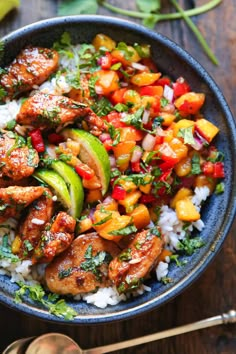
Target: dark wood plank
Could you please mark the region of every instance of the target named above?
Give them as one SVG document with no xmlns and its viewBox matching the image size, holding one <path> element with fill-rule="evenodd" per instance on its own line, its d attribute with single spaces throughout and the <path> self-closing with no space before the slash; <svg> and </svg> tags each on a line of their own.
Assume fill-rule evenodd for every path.
<svg viewBox="0 0 236 354">
<path fill-rule="evenodd" d="M 82 347 L 88 347 L 106 344 L 128 339 L 199 320 L 228 310 L 235 305 L 236 295 L 236 241 L 235 237 L 236 231 L 236 224 L 235 222 L 222 249 L 215 259 L 202 276 L 180 296 L 156 310 L 133 319 L 107 325 L 91 326 L 64 326 L 50 323 L 26 316 L 0 305 L 0 350 L 12 341 L 18 338 L 41 334 L 49 332 L 61 332 L 69 335 L 80 343 Z M 206 57 L 196 40 L 183 21 L 161 22 L 156 26 L 156 30 L 174 40 L 192 54 L 206 69 L 215 80 L 222 90 L 234 114 L 236 114 L 235 88 L 236 84 L 236 5 L 235 0 L 222 1 L 221 6 L 206 14 L 192 18 L 208 41 L 220 61 L 220 67 L 214 66 Z M 117 351 L 117 354 L 179 353 L 184 354 L 234 354 L 236 350 L 236 325 L 214 327 L 200 331 L 125 350 Z M 22 1 L 21 8 L 18 12 L 14 11 L 5 18 L 0 24 L 0 35 L 4 35 L 10 31 L 32 22 L 54 16 L 56 12 L 57 1 L 39 0 Z M 130 9 L 135 9 L 135 0 L 124 1 L 120 0 L 111 0 L 110 3 Z M 180 0 L 179 3 L 183 6 L 200 5 L 205 4 L 205 0 L 192 1 Z M 106 15 L 115 15 L 105 9 L 100 9 L 99 13 Z M 168 3 L 163 1 L 165 13 L 171 11 Z"/>
</svg>

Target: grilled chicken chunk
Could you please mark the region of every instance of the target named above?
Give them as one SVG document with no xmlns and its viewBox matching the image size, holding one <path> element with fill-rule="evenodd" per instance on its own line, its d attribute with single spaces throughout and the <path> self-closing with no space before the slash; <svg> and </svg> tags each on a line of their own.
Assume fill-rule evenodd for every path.
<svg viewBox="0 0 236 354">
<path fill-rule="evenodd" d="M 80 293 L 93 291 L 100 287 L 110 286 L 110 282 L 107 276 L 108 264 L 111 259 L 119 254 L 120 250 L 116 244 L 101 238 L 97 233 L 91 233 L 78 236 L 67 250 L 53 260 L 46 268 L 45 278 L 48 288 L 53 292 L 59 294 L 67 294 L 76 295 Z"/>
<path fill-rule="evenodd" d="M 151 270 L 156 264 L 157 259 L 161 252 L 162 251 L 163 243 L 162 239 L 151 233 L 151 231 L 145 230 L 138 233 L 135 237 L 131 242 L 128 248 L 124 249 L 117 257 L 113 259 L 109 265 L 109 278 L 116 286 L 119 293 L 123 293 L 127 291 L 132 290 L 136 288 L 141 284 L 142 280 L 148 276 Z"/>
<path fill-rule="evenodd" d="M 95 113 L 86 104 L 77 102 L 67 97 L 49 94 L 46 94 L 38 92 L 33 96 L 28 99 L 23 103 L 19 112 L 16 119 L 19 124 L 32 125 L 35 127 L 39 127 L 43 129 L 50 127 L 54 127 L 62 125 L 73 122 L 77 119 L 82 117 L 87 121 L 89 126 L 91 126 L 91 132 L 96 131 L 96 135 L 98 130 L 100 134 L 104 124 L 101 118 L 97 117 Z"/>
<path fill-rule="evenodd" d="M 41 236 L 40 240 L 34 252 L 33 259 L 34 261 L 45 262 L 51 262 L 54 257 L 64 251 L 69 247 L 72 242 L 74 238 L 74 232 L 76 224 L 76 220 L 65 212 L 59 212 L 51 226 L 50 230 L 45 229 Z"/>
<path fill-rule="evenodd" d="M 21 220 L 19 228 L 18 233 L 22 241 L 20 253 L 20 258 L 29 258 L 29 256 L 38 244 L 41 238 L 42 233 L 44 230 L 47 223 L 51 220 L 53 213 L 53 203 L 52 196 L 53 196 L 51 192 L 48 188 L 44 188 L 43 194 L 28 207 L 27 213 L 23 220 Z M 32 249 L 30 253 L 28 244 Z"/>
<path fill-rule="evenodd" d="M 42 196 L 42 195 L 46 188 L 40 186 L 30 187 L 12 186 L 7 188 L 0 188 L 0 222 L 4 221 L 11 217 L 19 217 L 21 211 L 25 208 L 35 200 Z"/>
<path fill-rule="evenodd" d="M 13 181 L 18 181 L 33 174 L 35 167 L 37 167 L 39 161 L 39 157 L 37 152 L 35 149 L 27 147 L 24 143 L 24 139 L 15 134 L 9 134 L 12 132 L 3 132 L 0 136 L 0 161 L 1 165 L 0 170 L 0 178 Z"/>
<path fill-rule="evenodd" d="M 28 47 L 23 50 L 20 53 L 12 63 L 4 70 L 8 71 L 0 77 L 0 83 L 1 87 L 5 90 L 6 94 L 6 98 L 13 98 L 22 92 L 32 89 L 34 85 L 39 85 L 45 81 L 58 67 L 59 59 L 59 55 L 55 50 L 46 48 L 36 47 Z"/>
</svg>

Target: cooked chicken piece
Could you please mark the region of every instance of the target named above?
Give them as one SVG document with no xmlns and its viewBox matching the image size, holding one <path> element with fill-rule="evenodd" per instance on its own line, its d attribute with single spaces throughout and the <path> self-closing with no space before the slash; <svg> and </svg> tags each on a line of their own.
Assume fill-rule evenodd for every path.
<svg viewBox="0 0 236 354">
<path fill-rule="evenodd" d="M 23 220 L 21 220 L 19 228 L 18 233 L 22 241 L 20 253 L 20 258 L 29 258 L 35 248 L 38 244 L 41 238 L 42 233 L 44 230 L 47 223 L 51 220 L 53 213 L 53 203 L 52 196 L 53 196 L 51 192 L 48 188 L 44 188 L 43 194 L 28 207 L 27 213 Z"/>
<path fill-rule="evenodd" d="M 74 238 L 74 232 L 76 224 L 76 220 L 65 212 L 59 212 L 50 229 L 48 230 L 46 229 L 42 234 L 39 243 L 34 252 L 33 259 L 34 261 L 43 262 L 51 262 L 54 257 L 59 254 L 66 250 L 71 244 Z"/>
<path fill-rule="evenodd" d="M 25 144 L 23 138 L 11 132 L 3 132 L 0 136 L 0 177 L 8 181 L 9 179 L 12 181 L 18 181 L 33 174 L 35 167 L 37 167 L 39 161 L 39 157 L 37 152 L 34 148 L 29 149 Z"/>
<path fill-rule="evenodd" d="M 107 276 L 108 264 L 113 257 L 117 256 L 120 252 L 120 250 L 116 244 L 101 238 L 97 233 L 91 233 L 78 236 L 67 250 L 53 260 L 46 268 L 45 279 L 48 287 L 52 292 L 60 294 L 69 294 L 76 295 L 80 293 L 93 291 L 98 288 L 110 285 L 110 282 Z"/>
<path fill-rule="evenodd" d="M 85 104 L 74 101 L 67 97 L 49 94 L 46 94 L 38 92 L 33 96 L 26 100 L 22 105 L 20 111 L 17 116 L 16 119 L 19 124 L 31 125 L 44 129 L 49 127 L 62 126 L 65 124 L 73 122 L 77 119 L 82 117 L 87 121 L 89 126 L 91 126 L 92 131 L 96 131 L 97 133 L 98 128 L 100 133 L 104 125 L 102 119 L 96 116 L 94 112 Z"/>
<path fill-rule="evenodd" d="M 0 222 L 4 221 L 11 217 L 19 217 L 21 211 L 25 208 L 35 200 L 39 198 L 45 192 L 45 188 L 40 186 L 32 187 L 11 186 L 7 188 L 0 188 Z"/>
<path fill-rule="evenodd" d="M 0 78 L 0 85 L 6 92 L 6 98 L 10 98 L 16 97 L 19 93 L 27 91 L 33 88 L 34 85 L 39 85 L 45 81 L 58 68 L 59 59 L 59 55 L 55 50 L 46 48 L 36 47 L 28 47 L 23 50 L 20 53 L 16 58 L 6 69 L 7 73 L 3 74 Z"/>
<path fill-rule="evenodd" d="M 162 250 L 163 245 L 163 241 L 160 237 L 155 235 L 151 231 L 145 230 L 138 233 L 135 237 L 131 242 L 128 248 L 124 249 L 117 257 L 113 259 L 109 265 L 109 278 L 116 286 L 119 293 L 123 293 L 137 288 L 141 284 L 142 280 L 148 276 L 152 268 L 156 265 L 157 259 Z"/>
</svg>

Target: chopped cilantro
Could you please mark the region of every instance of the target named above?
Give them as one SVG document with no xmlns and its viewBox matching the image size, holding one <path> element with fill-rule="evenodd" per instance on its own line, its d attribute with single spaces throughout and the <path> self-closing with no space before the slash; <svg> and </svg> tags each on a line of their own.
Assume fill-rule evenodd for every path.
<svg viewBox="0 0 236 354">
<path fill-rule="evenodd" d="M 59 279 L 63 279 L 67 277 L 72 273 L 73 269 L 74 268 L 70 267 L 69 268 L 59 271 L 58 275 Z"/>
<path fill-rule="evenodd" d="M 135 44 L 133 45 L 135 49 L 141 58 L 149 58 L 151 53 L 150 52 L 150 45 L 142 45 L 142 46 L 137 43 L 133 43 Z"/>
<path fill-rule="evenodd" d="M 130 248 L 125 249 L 127 250 L 122 251 L 120 255 L 118 257 L 119 260 L 122 261 L 128 261 L 132 259 L 131 250 Z"/>
<path fill-rule="evenodd" d="M 196 237 L 192 238 L 186 237 L 185 239 L 181 240 L 178 244 L 178 250 L 184 251 L 187 255 L 192 255 L 196 250 L 197 249 L 201 248 L 205 244 L 203 240 L 199 237 Z"/>
<path fill-rule="evenodd" d="M 81 263 L 80 268 L 85 271 L 89 271 L 93 273 L 99 281 L 101 280 L 102 276 L 102 274 L 99 268 L 102 264 L 107 263 L 108 265 L 112 259 L 111 255 L 109 253 L 102 251 L 98 252 L 95 256 L 93 256 L 92 251 L 92 245 L 89 245 L 84 255 L 85 261 Z"/>
<path fill-rule="evenodd" d="M 133 55 L 133 51 L 129 49 L 126 43 L 124 42 L 119 42 L 116 48 L 117 49 L 123 52 L 124 56 L 126 60 L 130 60 L 131 59 Z"/>
<path fill-rule="evenodd" d="M 221 182 L 217 184 L 215 190 L 215 194 L 218 194 L 216 195 L 224 193 L 224 189 L 225 187 L 224 182 Z"/>
<path fill-rule="evenodd" d="M 110 235 L 117 236 L 126 236 L 131 234 L 137 231 L 137 229 L 134 225 L 130 225 L 128 226 L 127 226 L 123 228 L 109 232 Z"/>
<path fill-rule="evenodd" d="M 0 100 L 1 100 L 5 97 L 7 96 L 7 92 L 4 88 L 0 86 Z"/>
<path fill-rule="evenodd" d="M 95 85 L 98 79 L 98 77 L 96 76 L 91 76 L 88 82 L 89 92 L 90 90 L 90 95 L 91 97 L 95 97 L 96 96 Z"/>
<path fill-rule="evenodd" d="M 220 151 L 218 151 L 216 152 L 214 157 L 211 157 L 207 158 L 207 160 L 213 162 L 213 163 L 217 162 L 221 162 L 224 161 L 224 154 Z"/>
<path fill-rule="evenodd" d="M 34 248 L 32 244 L 31 244 L 29 240 L 24 240 L 24 243 L 23 241 L 25 248 L 26 248 L 28 252 L 32 251 Z"/>
<path fill-rule="evenodd" d="M 115 105 L 114 108 L 116 111 L 121 112 L 127 112 L 129 108 L 128 107 L 127 105 L 120 103 L 119 103 Z"/>
<path fill-rule="evenodd" d="M 143 127 L 142 119 L 144 108 L 142 107 L 135 112 L 131 114 L 128 114 L 120 120 L 128 125 L 132 125 L 138 129 L 145 130 Z"/>
<path fill-rule="evenodd" d="M 101 117 L 105 116 L 111 112 L 114 109 L 112 105 L 108 99 L 104 97 L 100 98 L 102 99 L 97 100 L 93 106 L 91 107 L 92 109 L 97 115 Z"/>
<path fill-rule="evenodd" d="M 93 224 L 93 226 L 98 226 L 103 224 L 112 219 L 112 213 L 109 213 L 107 216 L 98 222 Z"/>
<path fill-rule="evenodd" d="M 188 144 L 190 145 L 195 143 L 195 141 L 193 136 L 192 127 L 194 126 L 190 126 L 186 128 L 180 128 L 178 132 L 177 137 L 182 137 L 184 140 L 184 144 Z"/>
<path fill-rule="evenodd" d="M 7 122 L 6 129 L 9 130 L 13 130 L 15 128 L 16 124 L 17 124 L 15 119 L 11 119 L 13 120 Z"/>
<path fill-rule="evenodd" d="M 163 108 L 168 105 L 166 104 L 170 104 L 169 103 L 168 99 L 167 99 L 163 97 L 160 99 L 161 105 L 162 109 Z"/>
<path fill-rule="evenodd" d="M 7 234 L 2 237 L 2 244 L 0 246 L 0 259 L 2 259 L 6 258 L 10 260 L 14 263 L 15 262 L 19 261 L 19 260 L 18 256 L 14 255 L 12 252 L 10 245 L 8 243 L 8 236 Z"/>
<path fill-rule="evenodd" d="M 62 317 L 68 320 L 72 320 L 78 314 L 74 309 L 67 305 L 64 299 L 58 300 L 58 295 L 49 293 L 47 296 L 41 285 L 37 284 L 33 285 L 29 285 L 20 281 L 18 284 L 20 289 L 15 292 L 15 297 L 14 302 L 18 303 L 22 302 L 23 295 L 28 295 L 32 300 L 40 303 L 48 309 L 50 313 L 51 313 L 58 317 Z"/>
<path fill-rule="evenodd" d="M 200 156 L 196 153 L 195 152 L 191 160 L 191 174 L 196 175 L 201 173 L 200 160 Z"/>
</svg>

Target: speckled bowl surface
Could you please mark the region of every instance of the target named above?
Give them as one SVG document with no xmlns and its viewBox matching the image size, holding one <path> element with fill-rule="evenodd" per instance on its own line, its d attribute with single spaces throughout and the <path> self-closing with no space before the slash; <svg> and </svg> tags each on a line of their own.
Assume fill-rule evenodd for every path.
<svg viewBox="0 0 236 354">
<path fill-rule="evenodd" d="M 153 57 L 161 72 L 170 76 L 175 79 L 183 75 L 190 84 L 193 91 L 206 93 L 206 101 L 203 111 L 204 115 L 220 128 L 220 133 L 216 140 L 217 147 L 225 153 L 225 165 L 226 173 L 224 194 L 216 196 L 212 195 L 204 206 L 202 214 L 202 218 L 206 225 L 200 236 L 205 240 L 205 245 L 192 256 L 188 258 L 188 263 L 180 268 L 171 263 L 169 276 L 173 279 L 173 282 L 165 286 L 153 280 L 147 282 L 152 291 L 114 306 L 109 306 L 105 309 L 100 309 L 83 302 L 68 302 L 77 310 L 78 315 L 71 323 L 76 324 L 96 324 L 125 319 L 138 315 L 158 307 L 178 295 L 188 286 L 198 278 L 218 252 L 224 241 L 235 216 L 236 202 L 236 175 L 235 166 L 236 142 L 235 123 L 229 108 L 219 88 L 202 66 L 180 47 L 162 35 L 154 32 L 134 23 L 118 19 L 99 16 L 74 16 L 70 17 L 62 17 L 43 21 L 27 26 L 12 33 L 4 38 L 5 46 L 4 56 L 1 65 L 9 63 L 23 47 L 30 44 L 40 46 L 51 46 L 55 40 L 58 40 L 64 31 L 68 31 L 71 35 L 74 43 L 89 43 L 97 33 L 107 34 L 117 41 L 124 41 L 131 44 L 136 42 L 151 44 Z M 14 309 L 49 321 L 66 322 L 65 320 L 54 316 L 38 305 L 27 299 L 21 304 L 14 304 L 14 293 L 17 288 L 6 276 L 0 276 L 0 301 Z"/>
</svg>

